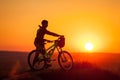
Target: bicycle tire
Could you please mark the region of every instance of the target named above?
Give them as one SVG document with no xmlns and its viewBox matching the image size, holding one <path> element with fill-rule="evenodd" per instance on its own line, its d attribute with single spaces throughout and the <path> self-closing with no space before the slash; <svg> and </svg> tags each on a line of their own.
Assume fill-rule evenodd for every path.
<svg viewBox="0 0 120 80">
<path fill-rule="evenodd" d="M 44 57 L 43 55 L 40 51 L 36 50 L 31 51 L 28 55 L 28 64 L 31 69 L 36 71 L 41 70 L 43 70 L 46 64 L 46 60 L 45 62 Z M 37 60 L 33 66 L 33 60 L 30 60 L 35 58 L 36 57 L 32 55 L 36 55 L 34 54 L 39 53 L 39 54 L 38 58 L 39 57 L 38 59 L 37 57 L 38 61 Z M 40 59 L 41 56 L 43 59 Z M 40 63 L 41 63 L 41 64 L 40 65 Z M 37 66 L 38 66 L 38 67 L 37 68 Z M 41 67 L 40 68 L 40 66 L 41 66 Z"/>
<path fill-rule="evenodd" d="M 59 53 L 58 58 L 58 62 L 61 68 L 66 71 L 71 70 L 73 67 L 73 59 L 69 52 L 65 51 L 61 51 L 63 52 Z M 64 60 L 62 59 L 67 60 L 68 64 L 70 65 L 67 65 L 66 61 L 62 61 L 60 60 Z M 71 64 L 69 64 L 69 63 L 70 63 Z"/>
</svg>

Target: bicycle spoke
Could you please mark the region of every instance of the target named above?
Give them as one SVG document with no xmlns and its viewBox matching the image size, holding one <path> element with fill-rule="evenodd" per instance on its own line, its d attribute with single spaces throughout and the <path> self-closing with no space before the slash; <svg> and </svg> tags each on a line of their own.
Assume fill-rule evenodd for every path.
<svg viewBox="0 0 120 80">
<path fill-rule="evenodd" d="M 63 52 L 59 54 L 58 59 L 59 64 L 62 69 L 65 70 L 70 70 L 72 68 L 73 64 L 73 60 L 71 56 L 68 52 L 64 51 Z"/>
<path fill-rule="evenodd" d="M 42 70 L 44 68 L 45 64 L 45 62 L 43 58 L 44 58 L 42 53 L 39 52 L 39 54 L 37 50 L 33 50 L 35 51 L 30 52 L 28 56 L 28 63 L 31 69 L 36 70 Z M 36 53 L 40 55 L 38 55 L 36 57 Z"/>
</svg>

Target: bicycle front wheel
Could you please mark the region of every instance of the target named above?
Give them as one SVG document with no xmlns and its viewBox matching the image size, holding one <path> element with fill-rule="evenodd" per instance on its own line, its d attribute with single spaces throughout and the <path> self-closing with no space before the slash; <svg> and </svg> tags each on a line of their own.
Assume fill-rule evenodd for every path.
<svg viewBox="0 0 120 80">
<path fill-rule="evenodd" d="M 38 50 L 35 50 L 31 51 L 28 55 L 28 63 L 30 67 L 32 70 L 36 70 L 36 71 L 44 69 L 44 67 L 46 63 L 44 59 L 44 58 L 43 54 L 39 51 Z"/>
<path fill-rule="evenodd" d="M 69 52 L 65 51 L 61 51 L 63 52 L 59 53 L 58 58 L 58 62 L 61 68 L 66 71 L 71 70 L 73 66 L 73 59 Z"/>
</svg>

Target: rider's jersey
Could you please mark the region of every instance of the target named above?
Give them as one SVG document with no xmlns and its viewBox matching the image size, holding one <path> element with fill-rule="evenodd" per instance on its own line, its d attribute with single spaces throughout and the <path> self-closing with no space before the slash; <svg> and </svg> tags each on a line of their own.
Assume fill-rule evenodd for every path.
<svg viewBox="0 0 120 80">
<path fill-rule="evenodd" d="M 40 44 L 40 45 L 44 43 L 45 39 L 44 38 L 45 33 L 46 34 L 54 36 L 59 36 L 59 35 L 49 31 L 45 28 L 44 27 L 40 27 L 37 31 L 36 37 L 34 43 Z"/>
</svg>

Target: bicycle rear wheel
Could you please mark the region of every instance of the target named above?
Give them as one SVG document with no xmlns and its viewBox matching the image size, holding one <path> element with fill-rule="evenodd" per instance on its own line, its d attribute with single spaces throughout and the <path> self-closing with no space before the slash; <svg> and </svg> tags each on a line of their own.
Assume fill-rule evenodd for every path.
<svg viewBox="0 0 120 80">
<path fill-rule="evenodd" d="M 35 50 L 31 51 L 28 55 L 28 63 L 30 67 L 32 70 L 36 70 L 36 71 L 44 69 L 44 67 L 46 63 L 44 59 L 44 58 L 43 54 L 39 51 L 38 50 Z"/>
<path fill-rule="evenodd" d="M 58 62 L 60 66 L 62 69 L 67 71 L 72 69 L 73 65 L 73 61 L 72 57 L 69 52 L 65 51 L 61 51 L 63 52 L 59 53 L 58 58 Z"/>
</svg>

